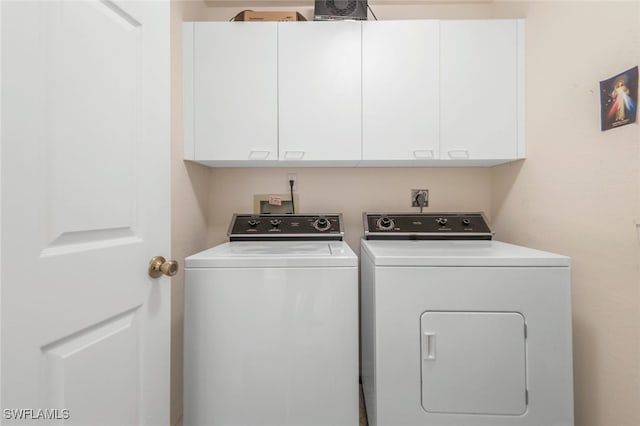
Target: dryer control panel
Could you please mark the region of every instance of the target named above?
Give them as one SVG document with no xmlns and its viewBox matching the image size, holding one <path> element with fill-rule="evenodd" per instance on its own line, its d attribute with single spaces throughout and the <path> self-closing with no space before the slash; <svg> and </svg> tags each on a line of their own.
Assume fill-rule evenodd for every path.
<svg viewBox="0 0 640 426">
<path fill-rule="evenodd" d="M 409 240 L 413 239 L 420 240 L 443 240 L 447 239 L 458 240 L 491 240 L 493 234 L 483 213 L 424 213 L 420 214 L 410 213 L 363 213 L 365 239 L 371 240 L 376 239 Z"/>
<path fill-rule="evenodd" d="M 234 214 L 229 228 L 228 235 L 230 241 L 266 241 L 281 240 L 285 241 L 300 240 L 317 241 L 315 240 L 338 241 L 343 240 L 342 214 L 286 214 L 282 215 L 264 214 Z"/>
</svg>

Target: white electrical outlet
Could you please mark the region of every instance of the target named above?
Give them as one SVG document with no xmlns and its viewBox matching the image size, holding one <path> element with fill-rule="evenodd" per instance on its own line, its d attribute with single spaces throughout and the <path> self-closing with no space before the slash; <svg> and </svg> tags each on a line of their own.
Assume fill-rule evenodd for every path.
<svg viewBox="0 0 640 426">
<path fill-rule="evenodd" d="M 298 190 L 297 183 L 297 175 L 294 173 L 287 173 L 286 180 L 286 188 L 289 192 L 291 188 L 290 186 L 290 182 L 292 179 L 294 183 L 293 186 L 293 191 L 297 191 Z"/>
</svg>

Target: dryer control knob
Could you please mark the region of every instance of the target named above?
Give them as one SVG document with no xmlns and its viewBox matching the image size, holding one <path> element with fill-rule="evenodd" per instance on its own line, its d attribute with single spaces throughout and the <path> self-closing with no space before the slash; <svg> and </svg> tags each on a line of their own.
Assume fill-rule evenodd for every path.
<svg viewBox="0 0 640 426">
<path fill-rule="evenodd" d="M 470 220 L 465 218 L 465 219 L 462 220 L 462 224 L 466 227 L 468 227 L 471 223 L 471 221 Z"/>
<path fill-rule="evenodd" d="M 379 220 L 378 218 L 377 224 L 378 228 L 382 229 L 383 230 L 390 230 L 394 228 L 395 226 L 393 219 L 390 218 L 386 216 L 382 216 Z"/>
<path fill-rule="evenodd" d="M 317 230 L 321 232 L 326 231 L 330 229 L 331 225 L 330 221 L 326 218 L 322 217 L 318 217 L 313 223 L 313 227 Z"/>
<path fill-rule="evenodd" d="M 279 219 L 272 219 L 271 221 L 270 219 L 270 223 L 273 227 L 277 228 L 283 222 Z"/>
<path fill-rule="evenodd" d="M 252 226 L 252 228 L 257 226 L 259 222 L 258 220 L 252 219 L 247 222 L 247 223 L 251 228 Z"/>
<path fill-rule="evenodd" d="M 446 225 L 448 221 L 447 218 L 440 217 L 435 220 L 437 224 L 441 226 L 445 226 Z"/>
</svg>

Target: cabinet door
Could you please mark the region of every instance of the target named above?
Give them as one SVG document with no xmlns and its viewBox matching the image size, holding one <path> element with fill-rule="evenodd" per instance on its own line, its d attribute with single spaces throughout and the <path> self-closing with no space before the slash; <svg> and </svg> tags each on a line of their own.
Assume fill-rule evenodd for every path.
<svg viewBox="0 0 640 426">
<path fill-rule="evenodd" d="M 194 159 L 212 162 L 247 161 L 263 162 L 277 159 L 277 22 L 247 24 L 243 22 L 198 22 L 194 26 L 193 100 L 193 122 L 195 143 Z"/>
<path fill-rule="evenodd" d="M 288 161 L 317 163 L 328 162 L 354 165 L 361 160 L 361 24 L 354 22 L 279 22 L 278 80 L 279 84 L 279 159 Z"/>
<path fill-rule="evenodd" d="M 514 159 L 519 157 L 518 146 L 522 132 L 519 121 L 523 102 L 519 92 L 521 64 L 519 45 L 522 41 L 517 20 L 480 20 L 474 21 L 440 21 L 441 63 L 440 113 L 441 117 L 441 159 Z"/>
<path fill-rule="evenodd" d="M 363 23 L 363 161 L 382 161 L 407 160 L 413 162 L 438 158 L 439 134 L 439 22 L 434 20 L 419 21 L 384 21 Z"/>
</svg>

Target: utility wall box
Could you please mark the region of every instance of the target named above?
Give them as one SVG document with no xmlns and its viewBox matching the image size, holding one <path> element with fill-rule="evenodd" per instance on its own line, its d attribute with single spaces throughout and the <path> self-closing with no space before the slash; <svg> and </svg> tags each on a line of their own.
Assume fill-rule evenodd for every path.
<svg viewBox="0 0 640 426">
<path fill-rule="evenodd" d="M 234 21 L 307 21 L 301 14 L 297 12 L 277 11 L 243 11 L 237 15 L 234 19 Z"/>
</svg>

